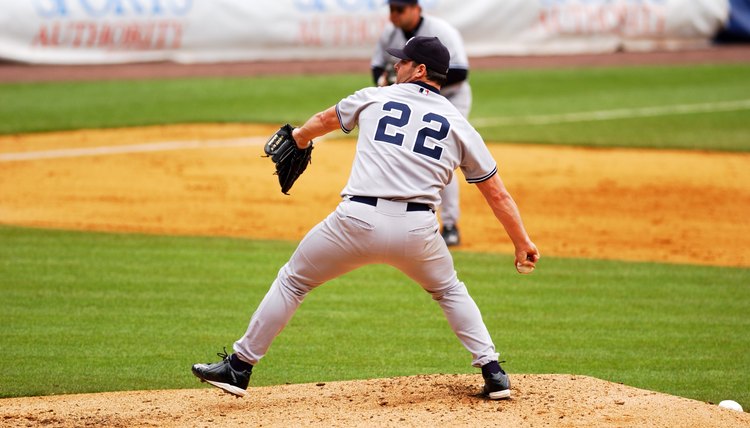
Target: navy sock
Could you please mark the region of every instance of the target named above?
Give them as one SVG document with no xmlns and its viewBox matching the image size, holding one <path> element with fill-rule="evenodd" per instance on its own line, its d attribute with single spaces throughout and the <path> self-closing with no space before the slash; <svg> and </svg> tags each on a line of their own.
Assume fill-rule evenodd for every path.
<svg viewBox="0 0 750 428">
<path fill-rule="evenodd" d="M 236 354 L 232 354 L 230 357 L 230 365 L 234 370 L 239 371 L 251 371 L 253 367 L 253 365 L 245 362 L 239 359 Z"/>
<path fill-rule="evenodd" d="M 502 372 L 504 373 L 498 362 L 499 361 L 490 361 L 490 362 L 486 364 L 481 367 L 483 377 L 489 377 L 490 375 Z"/>
</svg>

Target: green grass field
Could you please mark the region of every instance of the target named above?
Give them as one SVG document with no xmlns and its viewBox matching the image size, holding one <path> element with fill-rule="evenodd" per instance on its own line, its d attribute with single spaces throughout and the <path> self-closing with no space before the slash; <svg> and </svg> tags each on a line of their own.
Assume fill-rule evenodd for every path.
<svg viewBox="0 0 750 428">
<path fill-rule="evenodd" d="M 0 291 L 4 299 L 0 319 L 0 359 L 6 370 L 0 378 L 0 397 L 134 389 L 191 388 L 199 385 L 188 369 L 193 362 L 215 360 L 215 354 L 243 333 L 251 313 L 294 248 L 294 243 L 225 239 L 83 233 L 0 227 Z M 750 408 L 750 333 L 750 269 L 544 258 L 543 267 L 527 278 L 513 273 L 510 256 L 455 252 L 457 268 L 477 302 L 511 373 L 567 373 L 582 374 L 715 403 L 729 397 Z M 488 140 L 615 147 L 642 147 L 750 151 L 750 110 L 743 108 L 637 117 L 644 108 L 719 104 L 750 99 L 750 64 L 735 65 L 473 72 L 474 106 L 471 119 L 493 124 L 478 127 Z M 374 265 L 333 281 L 311 294 L 254 374 L 252 384 L 264 385 L 432 373 L 471 373 L 470 358 L 452 334 L 437 305 L 419 287 L 391 268 Z M 15 84 L 0 84 L 0 134 L 187 122 L 298 122 L 370 82 L 364 75 Z M 637 112 L 633 116 L 614 119 L 531 124 L 535 117 L 622 110 Z"/>
<path fill-rule="evenodd" d="M 0 227 L 0 289 L 4 302 L 0 317 L 4 374 L 0 379 L 0 394 L 5 397 L 97 391 L 198 387 L 189 369 L 192 363 L 217 359 L 214 354 L 243 334 L 248 318 L 295 247 L 293 243 L 216 238 L 169 237 L 54 231 Z M 545 258 L 543 268 L 528 277 L 513 273 L 511 256 L 455 252 L 457 270 L 479 305 L 510 373 L 575 373 L 712 402 L 731 397 L 744 405 L 750 402 L 750 353 L 749 269 L 700 267 Z M 312 382 L 431 373 L 471 373 L 470 356 L 453 336 L 438 306 L 420 287 L 389 266 L 370 266 L 333 281 L 311 294 L 254 373 L 253 385 Z"/>
<path fill-rule="evenodd" d="M 483 125 L 478 127 L 486 139 L 493 141 L 610 146 L 750 151 L 750 63 L 730 65 L 577 69 L 521 71 L 475 71 L 470 75 L 475 98 L 471 118 L 479 123 L 501 119 L 502 125 Z M 284 122 L 299 123 L 357 89 L 370 84 L 367 73 L 361 75 L 293 76 L 221 79 L 222 78 L 16 84 L 0 84 L 0 133 L 29 132 L 97 127 L 114 127 L 150 124 L 198 122 Z M 655 107 L 666 109 L 656 116 L 619 118 L 612 120 L 588 120 L 566 123 L 528 124 L 529 117 L 627 109 L 635 110 Z M 669 113 L 670 109 L 709 104 L 708 111 L 683 114 Z M 744 107 L 726 110 L 725 103 L 743 101 Z"/>
</svg>

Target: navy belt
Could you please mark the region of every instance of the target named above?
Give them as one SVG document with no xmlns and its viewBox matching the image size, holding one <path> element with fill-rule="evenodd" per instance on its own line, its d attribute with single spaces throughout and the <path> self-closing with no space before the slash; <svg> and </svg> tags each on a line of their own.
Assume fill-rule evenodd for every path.
<svg viewBox="0 0 750 428">
<path fill-rule="evenodd" d="M 409 202 L 408 201 L 406 210 L 407 212 L 420 211 L 433 211 L 429 205 L 421 203 Z M 351 196 L 350 199 L 352 201 L 369 205 L 373 206 L 377 206 L 377 202 L 378 198 L 374 197 L 358 196 Z"/>
</svg>

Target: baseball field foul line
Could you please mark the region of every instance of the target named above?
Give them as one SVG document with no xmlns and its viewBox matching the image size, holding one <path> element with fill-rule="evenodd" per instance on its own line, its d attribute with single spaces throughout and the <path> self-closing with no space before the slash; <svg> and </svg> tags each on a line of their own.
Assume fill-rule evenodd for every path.
<svg viewBox="0 0 750 428">
<path fill-rule="evenodd" d="M 253 137 L 248 138 L 213 140 L 193 140 L 150 143 L 132 145 L 61 149 L 56 150 L 8 153 L 0 154 L 0 162 L 6 162 L 79 157 L 151 152 L 192 149 L 216 148 L 250 146 L 264 145 L 267 139 L 263 137 Z"/>
<path fill-rule="evenodd" d="M 542 125 L 588 121 L 596 121 L 670 115 L 743 110 L 750 109 L 750 100 L 731 101 L 695 104 L 688 104 L 622 109 L 548 115 L 542 115 L 511 117 L 481 118 L 470 120 L 475 126 L 535 125 Z"/>
</svg>

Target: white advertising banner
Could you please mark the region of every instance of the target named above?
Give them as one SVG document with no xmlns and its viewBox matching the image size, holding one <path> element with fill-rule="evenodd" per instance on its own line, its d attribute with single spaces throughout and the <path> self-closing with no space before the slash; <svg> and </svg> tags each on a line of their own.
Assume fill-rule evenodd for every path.
<svg viewBox="0 0 750 428">
<path fill-rule="evenodd" d="M 69 64 L 115 63 L 170 60 L 184 63 L 249 60 L 369 58 L 382 28 L 388 24 L 388 6 L 384 0 L 0 0 L 0 59 L 32 63 Z M 425 13 L 441 17 L 456 26 L 463 36 L 469 56 L 595 53 L 626 49 L 677 48 L 686 43 L 707 42 L 728 18 L 729 0 L 421 0 Z"/>
</svg>

